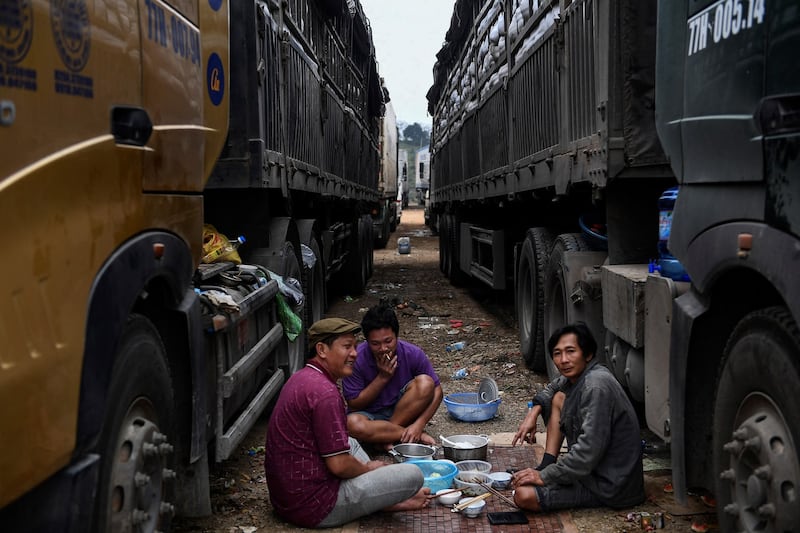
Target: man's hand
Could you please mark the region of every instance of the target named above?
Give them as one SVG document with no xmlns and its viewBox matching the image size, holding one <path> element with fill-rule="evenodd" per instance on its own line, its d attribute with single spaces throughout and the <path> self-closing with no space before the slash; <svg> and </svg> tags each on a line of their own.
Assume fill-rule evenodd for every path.
<svg viewBox="0 0 800 533">
<path fill-rule="evenodd" d="M 514 473 L 511 482 L 512 488 L 516 488 L 527 485 L 540 486 L 544 486 L 545 484 L 540 475 L 540 472 L 534 469 L 528 468 Z"/>
<path fill-rule="evenodd" d="M 525 442 L 533 444 L 535 439 L 535 432 L 537 419 L 542 409 L 540 405 L 535 405 L 528 413 L 519 426 L 518 430 L 514 436 L 512 442 L 512 447 Z"/>
<path fill-rule="evenodd" d="M 425 424 L 420 424 L 416 422 L 410 425 L 404 429 L 403 433 L 400 439 L 402 443 L 414 443 L 419 442 L 424 430 Z"/>
<path fill-rule="evenodd" d="M 395 352 L 388 352 L 377 357 L 377 364 L 379 372 L 379 376 L 387 378 L 391 378 L 394 374 L 397 368 L 397 356 Z"/>
</svg>

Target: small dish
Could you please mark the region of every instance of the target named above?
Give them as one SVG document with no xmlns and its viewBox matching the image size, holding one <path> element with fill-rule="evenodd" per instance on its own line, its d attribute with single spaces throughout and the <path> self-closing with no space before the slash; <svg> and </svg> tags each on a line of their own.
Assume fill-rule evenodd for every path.
<svg viewBox="0 0 800 533">
<path fill-rule="evenodd" d="M 466 508 L 462 510 L 462 513 L 471 518 L 474 518 L 480 515 L 484 508 L 487 503 L 483 500 L 479 500 Z M 461 504 L 471 499 L 472 498 L 463 498 L 457 503 Z"/>
<path fill-rule="evenodd" d="M 449 507 L 451 507 L 457 503 L 462 497 L 462 491 L 450 492 L 453 489 L 443 489 L 436 492 L 437 495 L 443 492 L 448 492 L 450 493 L 440 496 L 438 496 L 437 499 L 440 504 Z"/>
<path fill-rule="evenodd" d="M 512 477 L 510 473 L 506 472 L 493 472 L 489 474 L 492 482 L 492 486 L 497 489 L 506 489 L 510 484 Z"/>
</svg>

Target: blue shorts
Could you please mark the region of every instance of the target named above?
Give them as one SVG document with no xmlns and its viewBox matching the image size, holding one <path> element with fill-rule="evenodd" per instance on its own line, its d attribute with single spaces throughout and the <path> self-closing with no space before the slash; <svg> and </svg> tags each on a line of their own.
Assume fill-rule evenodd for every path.
<svg viewBox="0 0 800 533">
<path fill-rule="evenodd" d="M 543 511 L 549 511 L 569 508 L 590 507 L 598 507 L 603 505 L 597 497 L 585 487 L 579 483 L 575 483 L 568 485 L 560 485 L 558 484 L 534 487 L 536 491 L 540 506 Z"/>
<path fill-rule="evenodd" d="M 372 421 L 379 420 L 384 421 L 388 421 L 394 413 L 397 403 L 413 381 L 413 378 L 401 389 L 398 396 L 395 400 L 393 405 L 384 408 L 374 412 L 364 411 L 355 411 L 348 414 L 353 414 L 361 415 Z"/>
</svg>

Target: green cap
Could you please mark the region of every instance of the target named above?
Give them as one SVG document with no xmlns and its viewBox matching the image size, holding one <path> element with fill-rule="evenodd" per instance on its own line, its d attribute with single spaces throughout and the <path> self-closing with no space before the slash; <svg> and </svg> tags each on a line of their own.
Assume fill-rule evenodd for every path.
<svg viewBox="0 0 800 533">
<path fill-rule="evenodd" d="M 327 318 L 315 322 L 308 330 L 308 337 L 309 347 L 314 347 L 316 343 L 337 337 L 344 334 L 353 334 L 361 331 L 361 325 L 342 318 Z"/>
</svg>

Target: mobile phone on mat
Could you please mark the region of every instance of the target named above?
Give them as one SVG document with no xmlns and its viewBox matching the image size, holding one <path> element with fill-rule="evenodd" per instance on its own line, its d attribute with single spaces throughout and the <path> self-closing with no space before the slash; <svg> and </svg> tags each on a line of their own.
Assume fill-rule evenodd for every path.
<svg viewBox="0 0 800 533">
<path fill-rule="evenodd" d="M 520 511 L 513 512 L 493 512 L 487 513 L 487 517 L 490 524 L 494 525 L 507 524 L 525 524 L 529 523 L 528 518 L 524 512 Z"/>
</svg>

